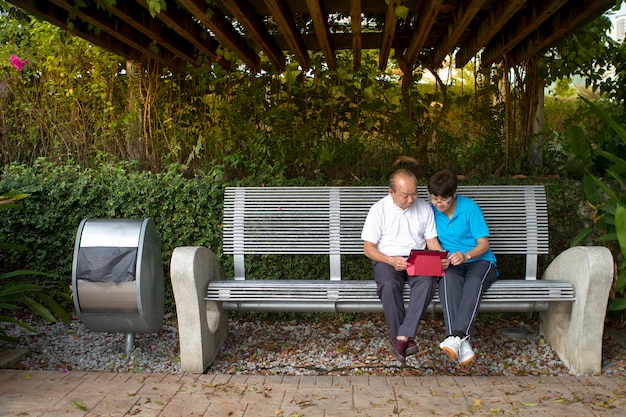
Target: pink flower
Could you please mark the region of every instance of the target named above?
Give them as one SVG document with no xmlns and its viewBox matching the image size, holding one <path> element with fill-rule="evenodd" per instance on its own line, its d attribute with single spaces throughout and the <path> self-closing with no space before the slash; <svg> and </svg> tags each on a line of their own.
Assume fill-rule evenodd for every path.
<svg viewBox="0 0 626 417">
<path fill-rule="evenodd" d="M 22 70 L 26 64 L 31 63 L 27 60 L 24 60 L 15 55 L 11 55 L 10 60 L 11 64 L 18 70 Z"/>
</svg>

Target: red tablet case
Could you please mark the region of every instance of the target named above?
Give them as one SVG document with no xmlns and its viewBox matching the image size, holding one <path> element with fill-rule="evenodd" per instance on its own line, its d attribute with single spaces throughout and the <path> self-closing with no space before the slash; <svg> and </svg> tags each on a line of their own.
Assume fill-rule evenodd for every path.
<svg viewBox="0 0 626 417">
<path fill-rule="evenodd" d="M 447 257 L 448 252 L 446 251 L 422 250 L 412 249 L 408 260 L 411 265 L 406 270 L 408 275 L 413 276 L 429 276 L 440 277 L 444 275 L 442 267 L 441 259 Z"/>
</svg>

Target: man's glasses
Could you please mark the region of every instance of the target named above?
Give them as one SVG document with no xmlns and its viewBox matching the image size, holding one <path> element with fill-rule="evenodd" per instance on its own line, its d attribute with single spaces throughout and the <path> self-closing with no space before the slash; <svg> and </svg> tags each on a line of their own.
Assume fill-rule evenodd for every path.
<svg viewBox="0 0 626 417">
<path fill-rule="evenodd" d="M 433 205 L 441 205 L 446 206 L 451 204 L 454 199 L 454 196 L 451 197 L 447 199 L 443 199 L 435 197 L 432 195 L 431 194 L 430 200 Z"/>
<path fill-rule="evenodd" d="M 418 197 L 418 193 L 416 189 L 413 193 L 410 193 L 398 192 L 392 189 L 393 192 L 401 198 L 404 199 L 411 198 L 411 197 L 415 199 Z"/>
</svg>

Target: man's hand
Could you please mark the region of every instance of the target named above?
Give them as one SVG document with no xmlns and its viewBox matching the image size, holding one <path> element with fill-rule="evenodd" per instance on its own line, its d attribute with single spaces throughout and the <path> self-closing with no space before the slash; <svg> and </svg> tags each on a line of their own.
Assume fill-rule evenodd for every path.
<svg viewBox="0 0 626 417">
<path fill-rule="evenodd" d="M 389 264 L 392 265 L 396 271 L 405 271 L 406 269 L 410 264 L 407 258 L 405 257 L 399 256 L 395 256 L 397 257 L 392 257 L 392 262 Z"/>
</svg>

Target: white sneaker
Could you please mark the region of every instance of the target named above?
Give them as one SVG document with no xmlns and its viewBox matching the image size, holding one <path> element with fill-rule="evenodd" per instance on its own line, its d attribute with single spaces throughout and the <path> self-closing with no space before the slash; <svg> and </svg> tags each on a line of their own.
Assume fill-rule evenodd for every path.
<svg viewBox="0 0 626 417">
<path fill-rule="evenodd" d="M 475 355 L 472 349 L 471 345 L 469 341 L 469 336 L 467 336 L 460 341 L 459 356 L 459 362 L 461 365 L 465 365 L 469 363 L 475 359 Z"/>
<path fill-rule="evenodd" d="M 459 355 L 461 340 L 458 336 L 448 336 L 444 341 L 440 343 L 440 347 L 443 351 L 451 360 L 456 361 Z"/>
</svg>

